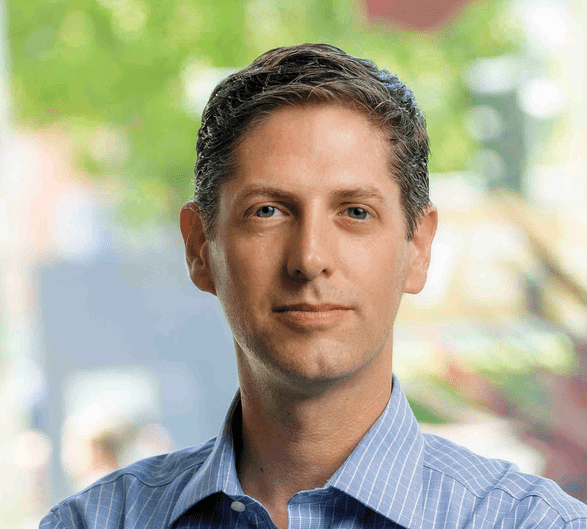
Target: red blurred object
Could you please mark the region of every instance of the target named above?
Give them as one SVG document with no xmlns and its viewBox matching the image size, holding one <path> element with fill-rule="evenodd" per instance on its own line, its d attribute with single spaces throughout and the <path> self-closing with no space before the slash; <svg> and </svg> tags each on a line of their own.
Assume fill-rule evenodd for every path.
<svg viewBox="0 0 587 529">
<path fill-rule="evenodd" d="M 411 30 L 428 31 L 439 29 L 443 26 L 466 4 L 473 0 L 437 0 L 433 2 L 429 0 L 366 0 L 368 15 L 370 19 L 398 25 Z"/>
</svg>

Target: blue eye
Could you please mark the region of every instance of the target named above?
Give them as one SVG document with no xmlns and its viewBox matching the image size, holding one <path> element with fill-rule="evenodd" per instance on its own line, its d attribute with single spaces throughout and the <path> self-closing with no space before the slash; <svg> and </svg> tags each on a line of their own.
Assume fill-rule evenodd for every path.
<svg viewBox="0 0 587 529">
<path fill-rule="evenodd" d="M 262 218 L 266 218 L 271 217 L 276 213 L 277 209 L 273 206 L 266 205 L 259 208 L 255 211 L 255 215 Z"/>
<path fill-rule="evenodd" d="M 354 219 L 360 220 L 364 220 L 367 218 L 368 212 L 362 208 L 358 207 L 352 207 L 347 209 L 348 215 L 349 216 Z"/>
</svg>

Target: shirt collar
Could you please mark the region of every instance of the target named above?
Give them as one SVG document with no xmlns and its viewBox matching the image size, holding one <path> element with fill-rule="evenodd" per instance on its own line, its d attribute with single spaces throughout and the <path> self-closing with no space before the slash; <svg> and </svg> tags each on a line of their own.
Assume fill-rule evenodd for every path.
<svg viewBox="0 0 587 529">
<path fill-rule="evenodd" d="M 183 514 L 190 508 L 206 497 L 218 492 L 223 492 L 232 498 L 244 496 L 236 470 L 235 454 L 232 429 L 233 417 L 240 414 L 240 390 L 237 390 L 226 416 L 219 434 L 214 440 L 212 450 L 202 465 L 194 471 L 194 475 L 182 492 L 174 508 L 170 521 L 169 528 Z"/>
<path fill-rule="evenodd" d="M 368 507 L 408 529 L 421 529 L 423 516 L 422 495 L 424 438 L 397 378 L 393 374 L 393 384 L 391 396 L 386 408 L 349 457 L 328 481 L 324 488 L 333 487 L 353 497 Z M 240 415 L 240 389 L 236 394 L 227 413 L 221 430 L 206 461 L 196 470 L 193 477 L 182 492 L 173 510 L 170 526 L 186 511 L 201 500 L 217 492 L 223 492 L 234 499 L 244 496 L 237 474 L 232 429 L 233 418 Z"/>
<path fill-rule="evenodd" d="M 393 375 L 392 393 L 386 408 L 349 457 L 334 474 L 327 484 L 336 488 L 355 498 L 368 507 L 408 529 L 421 529 L 423 519 L 423 473 L 424 439 L 416 419 L 397 378 Z"/>
</svg>

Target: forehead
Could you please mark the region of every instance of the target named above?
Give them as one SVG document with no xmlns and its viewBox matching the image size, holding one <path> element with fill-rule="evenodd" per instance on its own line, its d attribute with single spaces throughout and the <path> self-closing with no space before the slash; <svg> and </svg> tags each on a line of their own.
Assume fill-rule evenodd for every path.
<svg viewBox="0 0 587 529">
<path fill-rule="evenodd" d="M 340 103 L 332 104 L 305 103 L 277 108 L 255 120 L 254 124 L 245 132 L 235 151 L 237 170 L 243 170 L 248 162 L 262 164 L 270 161 L 275 156 L 282 158 L 295 155 L 299 161 L 303 158 L 307 160 L 320 158 L 327 150 L 331 161 L 346 157 L 356 157 L 359 153 L 378 161 L 383 161 L 386 169 L 388 168 L 389 145 L 381 129 L 361 111 Z"/>
<path fill-rule="evenodd" d="M 287 115 L 335 111 L 351 114 L 357 119 L 363 122 L 366 126 L 370 125 L 371 131 L 379 133 L 383 139 L 385 139 L 384 128 L 384 119 L 373 111 L 352 100 L 324 100 L 316 98 L 303 101 L 298 101 L 288 102 L 271 106 L 252 116 L 247 125 L 243 129 L 243 133 L 241 141 L 272 118 Z"/>
<path fill-rule="evenodd" d="M 226 202 L 228 195 L 251 194 L 250 189 L 277 186 L 293 195 L 302 193 L 306 197 L 329 193 L 341 197 L 350 190 L 364 189 L 372 195 L 392 195 L 390 200 L 394 201 L 397 194 L 397 185 L 390 172 L 389 147 L 382 133 L 363 113 L 342 105 L 312 105 L 282 107 L 268 115 L 245 134 L 237 149 L 234 175 L 222 187 L 220 202 Z"/>
</svg>

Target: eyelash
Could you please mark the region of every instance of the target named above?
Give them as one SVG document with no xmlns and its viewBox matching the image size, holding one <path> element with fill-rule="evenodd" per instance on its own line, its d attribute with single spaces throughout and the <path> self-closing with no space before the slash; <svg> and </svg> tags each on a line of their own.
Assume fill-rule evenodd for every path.
<svg viewBox="0 0 587 529">
<path fill-rule="evenodd" d="M 270 205 L 264 205 L 259 207 L 253 211 L 253 215 L 256 216 L 256 213 L 260 211 L 261 209 L 266 208 L 271 208 L 275 211 L 281 211 L 278 207 Z M 271 218 L 269 217 L 262 217 L 258 216 L 258 218 Z M 271 217 L 273 216 L 272 214 Z"/>
<path fill-rule="evenodd" d="M 347 208 L 346 207 L 345 211 L 356 210 L 360 210 L 365 213 L 368 217 L 367 217 L 363 219 L 353 219 L 356 220 L 366 220 L 370 217 L 372 217 L 372 216 L 365 208 L 358 206 L 352 206 Z"/>
<path fill-rule="evenodd" d="M 343 211 L 347 212 L 351 210 L 360 210 L 365 213 L 367 217 L 363 219 L 352 219 L 355 220 L 367 220 L 372 217 L 372 214 L 365 208 L 358 206 L 349 206 Z M 264 205 L 257 208 L 253 211 L 253 216 L 256 216 L 258 218 L 270 218 L 274 216 L 272 214 L 268 217 L 264 217 L 256 215 L 258 212 L 264 208 L 273 208 L 273 211 L 278 211 L 282 213 L 280 209 L 276 206 L 270 205 Z M 349 216 L 348 216 L 350 218 L 354 218 Z"/>
</svg>

